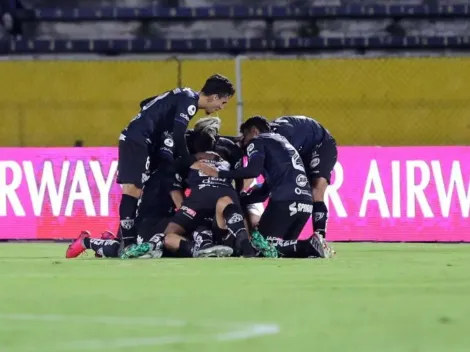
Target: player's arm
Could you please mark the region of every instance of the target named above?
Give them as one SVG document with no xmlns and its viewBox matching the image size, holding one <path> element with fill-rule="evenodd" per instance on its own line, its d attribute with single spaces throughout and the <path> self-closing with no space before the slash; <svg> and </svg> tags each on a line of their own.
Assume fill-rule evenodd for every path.
<svg viewBox="0 0 470 352">
<path fill-rule="evenodd" d="M 181 207 L 183 203 L 184 197 L 183 191 L 179 190 L 172 190 L 170 193 L 170 195 L 172 199 L 176 209 L 182 208 Z"/>
<path fill-rule="evenodd" d="M 184 183 L 181 176 L 177 173 L 175 176 L 173 183 L 171 188 L 170 195 L 176 208 L 179 209 L 182 205 L 184 198 Z"/>
<path fill-rule="evenodd" d="M 185 135 L 190 120 L 196 113 L 197 109 L 195 101 L 187 96 L 181 95 L 177 104 L 176 113 L 173 132 L 173 136 L 175 144 L 175 153 L 179 158 L 180 166 L 184 167 L 188 167 L 197 160 L 192 156 L 189 151 L 187 145 Z"/>
<path fill-rule="evenodd" d="M 242 204 L 253 204 L 263 202 L 267 199 L 268 199 L 270 192 L 270 188 L 269 186 L 265 181 L 262 186 L 255 189 L 251 190 L 251 192 L 247 194 L 245 193 L 241 195 L 240 199 Z"/>
<path fill-rule="evenodd" d="M 262 143 L 258 140 L 253 140 L 247 148 L 248 160 L 247 166 L 238 169 L 227 171 L 221 171 L 218 173 L 218 177 L 224 178 L 241 179 L 239 178 L 246 179 L 255 178 L 259 176 L 262 172 L 264 165 L 265 158 L 264 147 Z"/>
<path fill-rule="evenodd" d="M 254 186 L 252 185 L 256 185 L 256 180 L 253 178 L 249 178 L 251 179 L 244 179 L 243 182 L 243 191 L 248 191 Z"/>
</svg>

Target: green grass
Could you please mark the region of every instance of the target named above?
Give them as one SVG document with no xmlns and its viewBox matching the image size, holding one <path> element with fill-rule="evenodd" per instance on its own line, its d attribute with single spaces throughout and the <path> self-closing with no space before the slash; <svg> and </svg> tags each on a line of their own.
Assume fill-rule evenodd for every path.
<svg viewBox="0 0 470 352">
<path fill-rule="evenodd" d="M 251 351 L 396 352 L 470 351 L 470 245 L 392 244 L 335 244 L 338 255 L 334 260 L 226 260 L 210 259 L 188 260 L 98 260 L 90 256 L 74 260 L 63 260 L 66 245 L 52 244 L 0 244 L 0 352 L 119 351 L 198 351 L 247 352 Z M 245 333 L 253 332 L 256 323 L 280 328 L 278 333 L 246 339 Z"/>
</svg>

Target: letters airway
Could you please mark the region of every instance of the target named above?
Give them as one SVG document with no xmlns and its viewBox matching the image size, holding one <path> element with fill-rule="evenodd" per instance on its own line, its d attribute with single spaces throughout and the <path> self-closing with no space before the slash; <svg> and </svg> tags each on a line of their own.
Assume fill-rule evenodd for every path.
<svg viewBox="0 0 470 352">
<path fill-rule="evenodd" d="M 470 147 L 415 147 L 391 148 L 363 147 L 339 147 L 339 158 L 326 199 L 330 215 L 328 234 L 330 240 L 417 241 L 470 241 L 468 227 L 470 212 Z M 117 212 L 121 191 L 115 180 L 117 165 L 117 148 L 0 148 L 0 239 L 11 238 L 27 239 L 48 238 L 74 238 L 82 229 L 88 229 L 96 233 L 117 228 Z M 310 221 L 301 236 L 306 237 L 312 233 Z"/>
</svg>

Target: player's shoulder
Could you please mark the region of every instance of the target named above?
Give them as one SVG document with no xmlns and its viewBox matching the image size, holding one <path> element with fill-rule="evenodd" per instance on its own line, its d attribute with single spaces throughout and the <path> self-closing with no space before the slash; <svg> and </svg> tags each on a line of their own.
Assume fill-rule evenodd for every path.
<svg viewBox="0 0 470 352">
<path fill-rule="evenodd" d="M 188 113 L 189 119 L 193 117 L 197 112 L 198 110 L 198 103 L 199 97 L 198 93 L 190 88 L 176 88 L 172 91 L 175 98 L 176 105 L 180 107 Z"/>
<path fill-rule="evenodd" d="M 308 116 L 304 115 L 289 115 L 287 116 L 282 116 L 275 120 L 279 122 L 277 123 L 283 123 L 281 122 L 288 123 L 309 123 L 314 121 L 314 119 Z"/>
<path fill-rule="evenodd" d="M 220 136 L 217 140 L 217 145 L 222 146 L 220 147 L 232 148 L 237 147 L 236 143 L 233 140 L 226 137 Z"/>
<path fill-rule="evenodd" d="M 253 150 L 257 148 L 262 148 L 271 144 L 271 141 L 278 135 L 275 133 L 269 132 L 267 133 L 262 133 L 256 136 L 252 139 L 247 147 L 247 151 Z"/>
<path fill-rule="evenodd" d="M 181 88 L 176 88 L 172 90 L 172 92 L 176 98 L 183 99 L 189 99 L 198 100 L 199 96 L 199 94 L 194 90 L 190 88 L 186 87 L 179 87 Z"/>
<path fill-rule="evenodd" d="M 279 139 L 280 135 L 274 132 L 265 132 L 267 133 L 262 133 L 252 139 L 263 142 L 264 141 L 275 140 Z"/>
</svg>

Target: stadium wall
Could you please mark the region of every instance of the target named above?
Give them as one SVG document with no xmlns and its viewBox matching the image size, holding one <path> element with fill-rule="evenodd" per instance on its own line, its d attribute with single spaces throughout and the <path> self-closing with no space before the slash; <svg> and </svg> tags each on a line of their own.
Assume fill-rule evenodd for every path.
<svg viewBox="0 0 470 352">
<path fill-rule="evenodd" d="M 470 214 L 470 147 L 340 147 L 338 160 L 326 198 L 330 213 L 328 239 L 334 241 L 421 241 L 470 242 L 469 218 Z M 0 239 L 72 239 L 83 229 L 91 230 L 95 236 L 107 229 L 114 231 L 118 226 L 118 212 L 121 195 L 120 187 L 115 181 L 117 166 L 117 148 L 101 147 L 97 148 L 0 148 Z M 302 239 L 313 233 L 310 221 L 302 233 Z"/>
<path fill-rule="evenodd" d="M 304 114 L 318 118 L 336 137 L 341 145 L 465 145 L 469 143 L 470 125 L 470 58 L 399 58 L 377 59 L 280 59 L 247 59 L 242 61 L 241 72 L 244 116 L 262 114 L 271 118 L 284 114 Z M 81 138 L 89 146 L 115 146 L 120 131 L 135 114 L 141 99 L 175 87 L 180 83 L 198 89 L 210 74 L 219 72 L 236 81 L 234 60 L 183 60 L 153 61 L 5 61 L 0 63 L 0 113 L 2 120 L 0 128 L 0 146 L 69 146 Z M 221 114 L 224 120 L 222 133 L 236 134 L 236 103 L 232 102 Z"/>
</svg>

